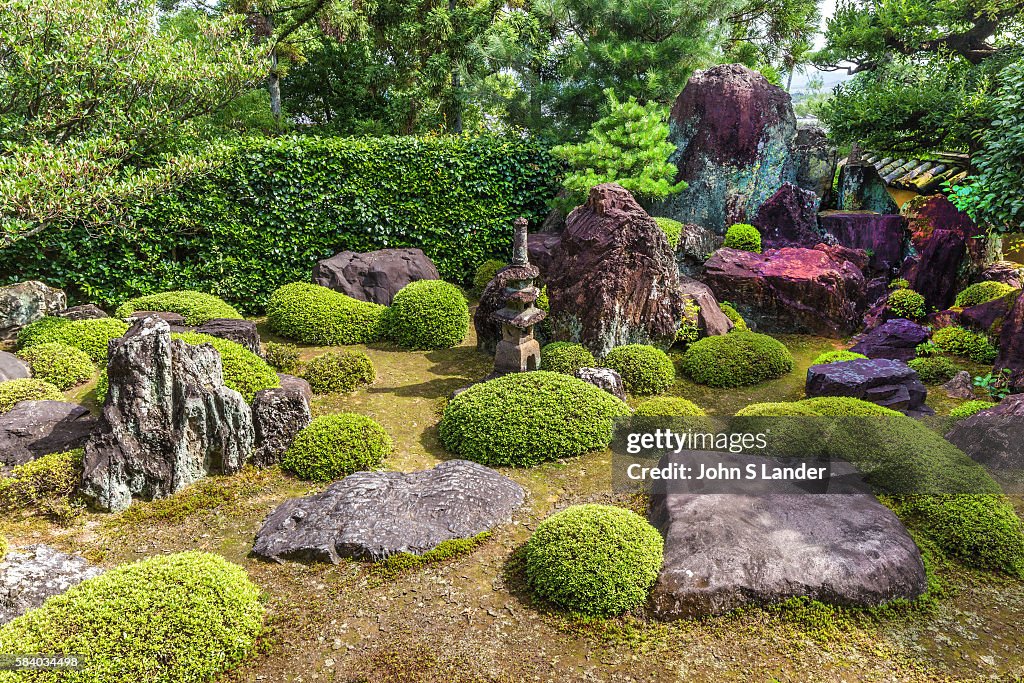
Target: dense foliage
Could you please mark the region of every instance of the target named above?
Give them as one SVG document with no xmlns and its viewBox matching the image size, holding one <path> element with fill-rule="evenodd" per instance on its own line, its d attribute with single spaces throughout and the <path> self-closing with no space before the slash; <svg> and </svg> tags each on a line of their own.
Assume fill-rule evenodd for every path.
<svg viewBox="0 0 1024 683">
<path fill-rule="evenodd" d="M 750 330 L 746 322 L 734 306 L 727 302 L 720 302 L 719 307 L 722 312 L 734 325 L 733 330 L 740 331 Z"/>
<path fill-rule="evenodd" d="M 963 419 L 971 416 L 979 412 L 993 407 L 998 404 L 990 401 L 978 400 L 969 400 L 950 411 L 950 417 L 957 419 Z"/>
<path fill-rule="evenodd" d="M 597 362 L 593 354 L 585 347 L 579 344 L 567 342 L 552 342 L 542 347 L 540 369 L 542 370 L 572 375 L 582 367 L 596 367 Z"/>
<path fill-rule="evenodd" d="M 941 384 L 948 381 L 960 371 L 961 367 L 948 358 L 941 356 L 931 356 L 911 359 L 908 363 L 909 367 L 916 371 L 921 381 L 927 384 Z"/>
<path fill-rule="evenodd" d="M 60 389 L 48 382 L 38 379 L 14 379 L 0 382 L 0 414 L 8 412 L 19 402 L 30 400 L 49 400 L 60 401 L 64 400 L 64 396 Z"/>
<path fill-rule="evenodd" d="M 770 379 L 780 377 L 793 369 L 793 358 L 786 346 L 769 336 L 748 331 L 738 331 L 725 335 L 707 337 L 692 344 L 683 356 L 681 368 L 694 382 L 714 387 L 735 387 L 752 385 Z"/>
<path fill-rule="evenodd" d="M 980 304 L 999 298 L 1015 290 L 1012 286 L 996 281 L 983 281 L 971 285 L 966 288 L 957 294 L 954 305 L 958 307 L 968 307 Z"/>
<path fill-rule="evenodd" d="M 85 507 L 73 503 L 72 499 L 82 477 L 83 450 L 48 454 L 14 467 L 4 476 L 0 478 L 0 512 L 7 514 L 26 511 L 43 515 L 61 524 L 69 524 L 81 514 Z"/>
<path fill-rule="evenodd" d="M 315 357 L 307 363 L 303 376 L 315 394 L 325 394 L 337 392 L 350 392 L 361 386 L 372 383 L 376 378 L 376 372 L 371 360 L 365 353 L 358 351 L 339 351 L 326 353 Z"/>
<path fill-rule="evenodd" d="M 47 381 L 64 391 L 90 380 L 96 371 L 96 367 L 88 354 L 79 349 L 60 342 L 50 342 L 26 348 L 19 352 L 18 356 L 29 364 L 33 378 Z"/>
<path fill-rule="evenodd" d="M 344 345 L 377 341 L 381 335 L 381 319 L 386 308 L 373 303 L 361 301 L 318 285 L 301 282 L 296 282 L 281 287 L 272 294 L 267 305 L 267 320 L 271 330 L 285 337 L 307 344 L 322 346 Z"/>
<path fill-rule="evenodd" d="M 675 383 L 675 369 L 671 359 L 665 352 L 655 347 L 641 344 L 630 344 L 613 348 L 602 360 L 602 366 L 615 370 L 622 378 L 626 391 L 635 395 L 648 395 L 662 393 Z"/>
<path fill-rule="evenodd" d="M 459 345 L 465 337 L 470 321 L 468 302 L 459 288 L 452 284 L 441 280 L 418 280 L 410 283 L 397 292 L 384 315 L 385 336 L 406 349 L 442 349 Z"/>
<path fill-rule="evenodd" d="M 919 320 L 925 316 L 927 312 L 926 307 L 926 299 L 920 294 L 910 289 L 899 288 L 891 291 L 886 300 L 886 305 L 890 312 L 897 317 L 904 318 L 910 320 Z"/>
<path fill-rule="evenodd" d="M 310 481 L 333 481 L 358 471 L 376 469 L 394 449 L 390 437 L 380 425 L 368 417 L 351 413 L 342 413 L 317 417 L 299 433 L 283 457 L 281 463 L 282 468 Z"/>
<path fill-rule="evenodd" d="M 171 291 L 130 299 L 119 306 L 114 315 L 118 318 L 128 318 L 138 311 L 149 311 L 177 313 L 183 316 L 187 325 L 198 326 L 216 318 L 241 319 L 242 315 L 234 308 L 216 296 L 194 291 Z"/>
<path fill-rule="evenodd" d="M 991 363 L 998 353 L 986 335 L 958 326 L 949 326 L 937 330 L 933 333 L 931 341 L 940 349 L 945 352 L 954 355 L 968 358 L 979 363 Z"/>
<path fill-rule="evenodd" d="M 113 318 L 78 320 L 74 321 L 60 317 L 45 317 L 26 326 L 19 331 L 17 342 L 19 350 L 50 342 L 59 342 L 81 350 L 88 354 L 92 361 L 105 366 L 110 340 L 123 336 L 129 330 L 129 325 L 123 321 Z"/>
<path fill-rule="evenodd" d="M 171 336 L 193 346 L 204 344 L 212 345 L 221 357 L 224 385 L 239 392 L 248 403 L 252 403 L 256 393 L 261 390 L 281 386 L 277 374 L 263 359 L 236 342 L 204 334 L 190 332 L 188 333 L 177 333 Z"/>
<path fill-rule="evenodd" d="M 760 233 L 756 227 L 749 224 L 739 223 L 731 226 L 727 229 L 724 241 L 723 246 L 736 249 L 757 253 L 761 253 L 762 249 L 761 237 Z"/>
<path fill-rule="evenodd" d="M 289 374 L 294 373 L 298 368 L 300 364 L 300 352 L 297 346 L 289 343 L 268 342 L 263 345 L 263 354 L 266 361 L 269 365 L 279 372 Z"/>
<path fill-rule="evenodd" d="M 690 400 L 679 397 L 657 397 L 640 402 L 635 408 L 634 415 L 642 417 L 692 417 L 703 416 L 707 413 Z"/>
<path fill-rule="evenodd" d="M 673 219 L 665 217 L 652 217 L 655 222 L 665 235 L 672 250 L 676 249 L 682 234 L 683 228 L 683 224 Z"/>
<path fill-rule="evenodd" d="M 508 265 L 506 262 L 495 259 L 488 259 L 478 266 L 475 271 L 473 277 L 473 294 L 477 296 L 481 295 L 486 287 L 495 276 L 497 272 Z"/>
</svg>

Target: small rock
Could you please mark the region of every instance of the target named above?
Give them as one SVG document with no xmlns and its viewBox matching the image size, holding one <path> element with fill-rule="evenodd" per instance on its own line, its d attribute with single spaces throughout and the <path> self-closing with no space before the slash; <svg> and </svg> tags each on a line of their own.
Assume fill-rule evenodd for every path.
<svg viewBox="0 0 1024 683">
<path fill-rule="evenodd" d="M 110 317 L 107 313 L 97 306 L 93 304 L 86 304 L 69 308 L 56 314 L 56 315 L 73 321 L 93 319 L 102 319 Z"/>
<path fill-rule="evenodd" d="M 618 372 L 609 368 L 601 368 L 586 367 L 576 370 L 575 377 L 599 388 L 624 401 L 626 397 L 623 380 Z"/>
<path fill-rule="evenodd" d="M 822 397 L 833 396 L 858 398 L 914 416 L 933 414 L 933 410 L 925 405 L 927 390 L 915 371 L 904 362 L 886 359 L 859 359 L 848 361 L 816 365 L 808 369 L 805 390 L 807 397 Z"/>
<path fill-rule="evenodd" d="M 50 287 L 39 281 L 27 281 L 21 283 L 0 287 L 0 340 L 13 339 L 21 328 L 44 317 L 55 315 L 67 308 L 66 294 L 61 290 Z"/>
<path fill-rule="evenodd" d="M 386 305 L 390 305 L 395 294 L 412 281 L 440 279 L 440 275 L 432 261 L 419 248 L 400 249 L 386 249 L 364 253 L 344 251 L 317 263 L 312 272 L 313 282 L 360 300 Z"/>
<path fill-rule="evenodd" d="M 942 389 L 952 398 L 966 399 L 970 399 L 974 398 L 974 387 L 972 377 L 969 372 L 961 370 L 949 381 L 942 385 Z"/>
<path fill-rule="evenodd" d="M 0 381 L 29 378 L 31 376 L 29 366 L 13 354 L 4 351 L 0 351 Z"/>
<path fill-rule="evenodd" d="M 265 389 L 256 393 L 252 406 L 256 448 L 252 457 L 253 463 L 258 466 L 270 466 L 278 463 L 299 432 L 311 422 L 309 399 L 300 386 L 292 385 Z"/>
<path fill-rule="evenodd" d="M 80 448 L 98 428 L 98 421 L 90 415 L 88 410 L 79 405 L 60 401 L 21 401 L 8 412 L 0 415 L 0 465 L 8 467 L 24 464 L 41 456 Z"/>
<path fill-rule="evenodd" d="M 928 339 L 930 334 L 927 328 L 912 321 L 900 318 L 894 318 L 886 321 L 874 329 L 853 339 L 857 342 L 849 351 L 862 354 L 870 358 L 880 358 L 907 362 L 916 356 L 916 347 Z"/>
</svg>

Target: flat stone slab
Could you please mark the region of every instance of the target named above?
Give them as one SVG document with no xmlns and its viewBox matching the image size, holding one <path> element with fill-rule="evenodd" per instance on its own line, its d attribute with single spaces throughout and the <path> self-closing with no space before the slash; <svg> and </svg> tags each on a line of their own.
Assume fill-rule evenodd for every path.
<svg viewBox="0 0 1024 683">
<path fill-rule="evenodd" d="M 862 354 L 873 359 L 881 358 L 894 360 L 908 361 L 916 357 L 916 347 L 929 338 L 929 330 L 923 326 L 906 319 L 897 318 L 886 321 L 878 327 L 856 338 L 856 343 L 849 351 Z"/>
<path fill-rule="evenodd" d="M 98 421 L 90 415 L 88 410 L 76 404 L 58 401 L 21 401 L 5 414 L 0 415 L 0 469 L 24 464 L 41 456 L 80 448 L 98 428 Z"/>
<path fill-rule="evenodd" d="M 720 614 L 750 604 L 776 603 L 799 595 L 839 605 L 872 606 L 900 598 L 912 599 L 924 593 L 927 579 L 919 551 L 898 518 L 869 494 L 826 493 L 753 495 L 731 494 L 673 494 L 652 496 L 650 518 L 665 538 L 664 565 L 650 597 L 655 614 L 664 619 Z"/>
<path fill-rule="evenodd" d="M 29 378 L 30 374 L 29 366 L 13 354 L 4 351 L 0 351 L 0 381 L 4 381 Z"/>
<path fill-rule="evenodd" d="M 236 342 L 257 355 L 261 355 L 261 340 L 255 322 L 248 320 L 219 318 L 211 320 L 196 328 L 196 332 Z"/>
<path fill-rule="evenodd" d="M 914 416 L 934 413 L 925 403 L 927 389 L 914 370 L 902 361 L 887 359 L 859 359 L 842 362 L 814 365 L 808 369 L 805 390 L 807 397 L 836 396 L 858 398 Z"/>
<path fill-rule="evenodd" d="M 357 472 L 330 486 L 320 494 L 288 500 L 271 513 L 256 536 L 253 555 L 268 560 L 338 563 L 343 556 L 378 560 L 399 553 L 423 554 L 446 540 L 472 537 L 509 520 L 512 514 L 525 500 L 525 492 L 519 485 L 490 468 L 465 460 L 444 461 L 433 469 L 409 473 L 393 472 Z"/>
<path fill-rule="evenodd" d="M 32 609 L 39 607 L 48 598 L 62 593 L 82 581 L 103 574 L 103 569 L 90 565 L 82 556 L 65 554 L 45 545 L 35 545 L 17 549 L 11 549 L 0 564 L 0 624 L 4 624 Z"/>
</svg>

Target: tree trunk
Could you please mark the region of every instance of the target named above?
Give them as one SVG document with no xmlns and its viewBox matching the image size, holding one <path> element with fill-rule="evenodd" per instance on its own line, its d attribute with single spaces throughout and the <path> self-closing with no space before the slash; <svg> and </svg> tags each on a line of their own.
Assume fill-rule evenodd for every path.
<svg viewBox="0 0 1024 683">
<path fill-rule="evenodd" d="M 461 95 L 460 91 L 461 87 L 460 77 L 458 71 L 458 66 L 453 61 L 451 76 L 451 86 L 452 90 L 451 99 L 452 104 L 451 109 L 451 117 L 450 126 L 452 131 L 456 134 L 461 134 L 463 131 L 463 116 Z M 456 9 L 456 0 L 448 0 L 448 9 L 449 15 L 453 14 Z"/>
<path fill-rule="evenodd" d="M 791 88 L 795 67 L 790 69 L 788 74 L 786 87 L 786 91 L 789 92 L 791 91 Z"/>
<path fill-rule="evenodd" d="M 271 111 L 275 120 L 279 125 L 281 123 L 282 111 L 280 81 L 280 76 L 278 70 L 278 63 L 276 50 L 270 54 L 271 67 L 267 77 L 267 87 L 270 98 Z"/>
</svg>

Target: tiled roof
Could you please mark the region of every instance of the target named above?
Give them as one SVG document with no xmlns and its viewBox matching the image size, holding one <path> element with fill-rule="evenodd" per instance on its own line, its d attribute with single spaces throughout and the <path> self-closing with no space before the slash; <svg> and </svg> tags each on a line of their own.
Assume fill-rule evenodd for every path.
<svg viewBox="0 0 1024 683">
<path fill-rule="evenodd" d="M 923 194 L 931 194 L 938 191 L 944 183 L 957 184 L 967 176 L 970 164 L 968 154 L 937 154 L 928 160 L 884 156 L 872 153 L 865 153 L 866 160 L 874 166 L 886 184 L 896 188 L 910 190 Z"/>
</svg>

